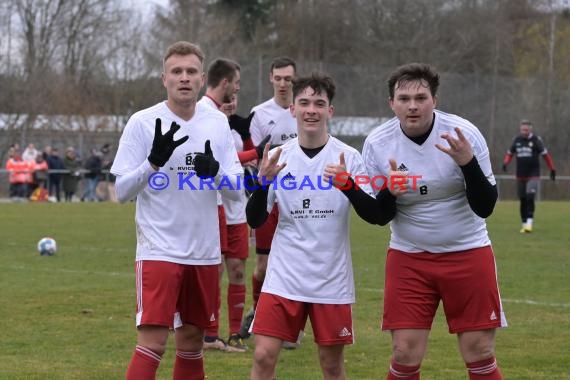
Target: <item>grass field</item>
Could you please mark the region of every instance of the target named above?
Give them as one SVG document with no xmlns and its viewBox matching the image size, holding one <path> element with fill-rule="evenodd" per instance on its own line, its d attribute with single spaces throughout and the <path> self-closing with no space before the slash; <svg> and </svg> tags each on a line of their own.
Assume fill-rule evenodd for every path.
<svg viewBox="0 0 570 380">
<path fill-rule="evenodd" d="M 0 211 L 0 323 L 0 379 L 122 379 L 135 343 L 134 312 L 134 206 L 107 203 L 81 204 L 0 204 Z M 537 205 L 535 232 L 525 235 L 519 235 L 518 204 L 514 202 L 500 202 L 488 222 L 497 260 L 499 280 L 509 328 L 499 331 L 496 348 L 498 360 L 505 378 L 519 380 L 570 379 L 570 243 L 568 223 L 570 202 L 542 202 Z M 346 364 L 349 379 L 384 379 L 390 355 L 390 336 L 379 331 L 382 297 L 384 261 L 389 229 L 370 226 L 353 216 L 352 221 L 353 256 L 357 291 L 357 303 L 354 308 L 356 344 L 346 348 Z M 464 365 L 457 351 L 455 336 L 449 334 L 439 313 L 431 335 L 427 356 L 422 367 L 422 379 L 467 379 Z M 279 379 L 320 379 L 312 333 L 309 326 L 301 348 L 281 353 L 277 374 Z M 207 351 L 205 360 L 208 379 L 248 379 L 253 354 L 234 354 Z M 35 244 L 42 236 L 52 236 L 58 241 L 59 251 L 54 257 L 39 257 Z M 159 379 L 171 379 L 173 349 L 170 345 L 159 370 Z M 222 311 L 222 334 L 226 336 L 226 313 Z M 249 274 L 253 263 L 252 259 L 248 265 Z"/>
</svg>

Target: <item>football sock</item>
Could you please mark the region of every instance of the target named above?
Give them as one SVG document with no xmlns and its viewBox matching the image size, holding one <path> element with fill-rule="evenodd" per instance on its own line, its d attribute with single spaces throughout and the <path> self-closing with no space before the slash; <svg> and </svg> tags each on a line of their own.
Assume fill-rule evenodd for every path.
<svg viewBox="0 0 570 380">
<path fill-rule="evenodd" d="M 252 277 L 252 287 L 253 305 L 254 311 L 255 309 L 260 296 L 261 290 L 263 283 L 263 281 L 258 280 L 253 274 Z"/>
<path fill-rule="evenodd" d="M 203 360 L 203 355 L 202 351 L 194 352 L 177 351 L 173 372 L 173 380 L 203 380 L 205 377 L 204 365 Z"/>
<path fill-rule="evenodd" d="M 492 357 L 487 359 L 476 362 L 466 363 L 466 368 L 467 366 L 469 376 L 469 380 L 502 380 L 503 378 L 501 373 L 497 365 L 495 357 Z"/>
<path fill-rule="evenodd" d="M 388 373 L 387 380 L 420 380 L 420 365 L 414 366 L 407 366 L 397 363 L 392 359 L 390 364 L 390 368 Z"/>
<path fill-rule="evenodd" d="M 229 327 L 230 335 L 238 333 L 240 329 L 242 320 L 244 307 L 245 303 L 246 293 L 246 286 L 242 284 L 243 285 L 233 284 L 229 284 L 228 287 L 228 297 L 227 295 L 228 313 Z"/>
<path fill-rule="evenodd" d="M 160 355 L 145 347 L 137 345 L 134 352 L 128 367 L 125 379 L 128 380 L 155 380 L 157 370 L 161 360 L 161 355 Z"/>
</svg>

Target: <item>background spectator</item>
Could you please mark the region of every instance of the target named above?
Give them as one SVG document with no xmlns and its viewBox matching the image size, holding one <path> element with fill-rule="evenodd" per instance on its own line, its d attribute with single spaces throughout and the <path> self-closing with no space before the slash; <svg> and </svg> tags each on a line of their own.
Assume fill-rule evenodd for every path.
<svg viewBox="0 0 570 380">
<path fill-rule="evenodd" d="M 62 172 L 50 172 L 48 175 L 48 188 L 50 200 L 60 202 L 61 184 Z M 51 153 L 47 157 L 48 168 L 51 170 L 56 170 L 60 171 L 64 169 L 64 164 L 60 156 L 57 148 L 52 148 Z"/>
<path fill-rule="evenodd" d="M 85 190 L 81 201 L 97 201 L 96 190 L 97 186 L 99 182 L 102 168 L 102 153 L 96 149 L 92 149 L 91 156 L 86 160 L 84 168 L 89 171 L 85 175 Z"/>
<path fill-rule="evenodd" d="M 81 171 L 81 163 L 78 159 L 74 148 L 72 147 L 68 147 L 63 161 L 65 169 L 70 172 L 64 174 L 62 184 L 63 184 L 64 198 L 66 202 L 71 202 L 75 193 L 77 192 L 79 181 L 81 177 L 80 169 Z"/>
</svg>

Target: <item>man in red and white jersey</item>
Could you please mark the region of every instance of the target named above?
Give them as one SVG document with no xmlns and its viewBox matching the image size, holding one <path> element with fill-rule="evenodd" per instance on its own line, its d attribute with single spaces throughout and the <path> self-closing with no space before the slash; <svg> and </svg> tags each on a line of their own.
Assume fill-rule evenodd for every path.
<svg viewBox="0 0 570 380">
<path fill-rule="evenodd" d="M 204 379 L 203 353 L 203 331 L 209 327 L 216 310 L 216 298 L 219 291 L 218 267 L 221 261 L 219 231 L 216 201 L 217 188 L 228 198 L 238 199 L 237 184 L 241 169 L 227 119 L 222 113 L 207 107 L 197 105 L 198 94 L 204 83 L 203 61 L 205 56 L 197 45 L 180 40 L 169 47 L 164 57 L 162 80 L 167 93 L 167 100 L 135 113 L 129 120 L 123 132 L 111 171 L 116 177 L 117 199 L 122 203 L 136 198 L 136 211 L 135 220 L 137 229 L 136 270 L 137 312 L 136 316 L 137 344 L 126 374 L 126 380 L 153 379 L 165 351 L 170 328 L 174 328 L 176 355 L 173 374 L 173 379 Z"/>
<path fill-rule="evenodd" d="M 495 329 L 506 325 L 497 283 L 495 260 L 484 219 L 492 213 L 497 197 L 497 191 L 486 142 L 477 128 L 466 119 L 436 110 L 439 76 L 430 66 L 423 64 L 408 64 L 398 68 L 388 79 L 389 103 L 396 116 L 373 131 L 364 142 L 363 155 L 369 176 L 419 176 L 413 187 L 410 182 L 406 188 L 389 186 L 379 192 L 377 198 L 380 205 L 379 224 L 391 224 L 391 234 L 385 271 L 384 307 L 382 329 L 392 333 L 392 357 L 387 380 L 420 379 L 420 366 L 425 354 L 431 325 L 440 301 L 442 300 L 450 332 L 458 335 L 459 348 L 471 380 L 495 380 L 502 379 L 494 354 Z"/>
<path fill-rule="evenodd" d="M 266 221 L 275 203 L 279 209 L 279 221 L 272 243 L 267 272 L 251 328 L 255 336 L 255 351 L 251 379 L 255 380 L 275 378 L 275 369 L 283 341 L 295 341 L 309 317 L 319 352 L 319 362 L 325 379 L 342 379 L 346 378 L 343 355 L 344 345 L 353 344 L 354 336 L 351 305 L 355 302 L 355 293 L 349 237 L 350 190 L 342 191 L 334 187 L 347 184 L 337 180 L 336 174 L 342 172 L 361 176 L 367 173 L 359 152 L 328 134 L 327 123 L 334 111 L 331 103 L 336 89 L 332 78 L 316 73 L 311 76 L 296 79 L 293 86 L 294 102 L 291 106 L 291 112 L 296 118 L 299 136 L 270 152 L 267 144 L 260 168 L 257 187 L 248 202 L 246 212 L 249 225 L 255 229 Z M 372 191 L 368 185 L 363 185 L 359 191 L 369 198 Z"/>
<path fill-rule="evenodd" d="M 296 137 L 297 133 L 297 123 L 289 108 L 292 103 L 293 96 L 292 91 L 292 82 L 296 74 L 296 62 L 288 57 L 278 57 L 273 60 L 270 67 L 269 79 L 273 87 L 274 97 L 252 108 L 253 116 L 250 127 L 251 137 L 255 145 L 259 145 L 266 136 L 271 136 L 269 143 L 273 146 L 279 146 Z M 278 210 L 276 206 L 264 224 L 255 229 L 256 253 L 256 263 L 252 277 L 252 286 L 253 308 L 244 319 L 240 333 L 242 337 L 249 337 L 249 329 L 254 313 L 265 276 L 270 249 L 278 218 Z M 289 348 L 296 348 L 296 343 L 286 341 L 285 345 Z"/>
</svg>

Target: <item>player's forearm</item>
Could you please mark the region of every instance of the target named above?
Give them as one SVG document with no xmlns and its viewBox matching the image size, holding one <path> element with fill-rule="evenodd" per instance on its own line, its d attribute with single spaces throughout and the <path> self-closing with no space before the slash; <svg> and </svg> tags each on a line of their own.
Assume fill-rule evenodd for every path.
<svg viewBox="0 0 570 380">
<path fill-rule="evenodd" d="M 380 220 L 379 215 L 379 204 L 374 197 L 373 197 L 361 189 L 363 188 L 355 189 L 354 182 L 352 180 L 352 186 L 348 189 L 342 191 L 344 195 L 348 198 L 359 217 L 371 224 L 379 224 Z"/>
<path fill-rule="evenodd" d="M 550 171 L 556 170 L 555 169 L 554 163 L 550 154 L 551 153 L 546 153 L 542 155 Z"/>
<path fill-rule="evenodd" d="M 376 198 L 378 214 L 378 224 L 383 226 L 389 223 L 396 215 L 397 208 L 396 201 L 397 198 L 390 192 L 388 188 L 384 188 L 377 194 Z"/>
<path fill-rule="evenodd" d="M 246 212 L 247 222 L 252 228 L 257 228 L 261 226 L 266 220 L 269 214 L 267 211 L 267 201 L 269 189 L 268 187 L 260 186 L 253 193 L 248 201 L 246 208 Z"/>
<path fill-rule="evenodd" d="M 156 171 L 151 165 L 149 161 L 145 160 L 138 168 L 126 174 L 116 176 L 115 189 L 118 201 L 123 203 L 133 199 L 147 186 L 149 176 Z"/>
<path fill-rule="evenodd" d="M 234 201 L 239 201 L 241 197 L 242 190 L 241 190 L 241 184 L 239 184 L 240 179 L 238 175 L 232 174 L 223 174 L 221 168 L 219 172 L 214 178 L 214 182 L 217 188 L 220 192 L 222 197 Z"/>
<path fill-rule="evenodd" d="M 487 179 L 478 163 L 477 159 L 475 157 L 467 164 L 460 167 L 463 173 L 465 179 L 467 200 L 471 208 L 475 214 L 482 218 L 486 218 L 492 214 L 498 197 L 498 193 L 495 185 L 492 185 Z"/>
</svg>

